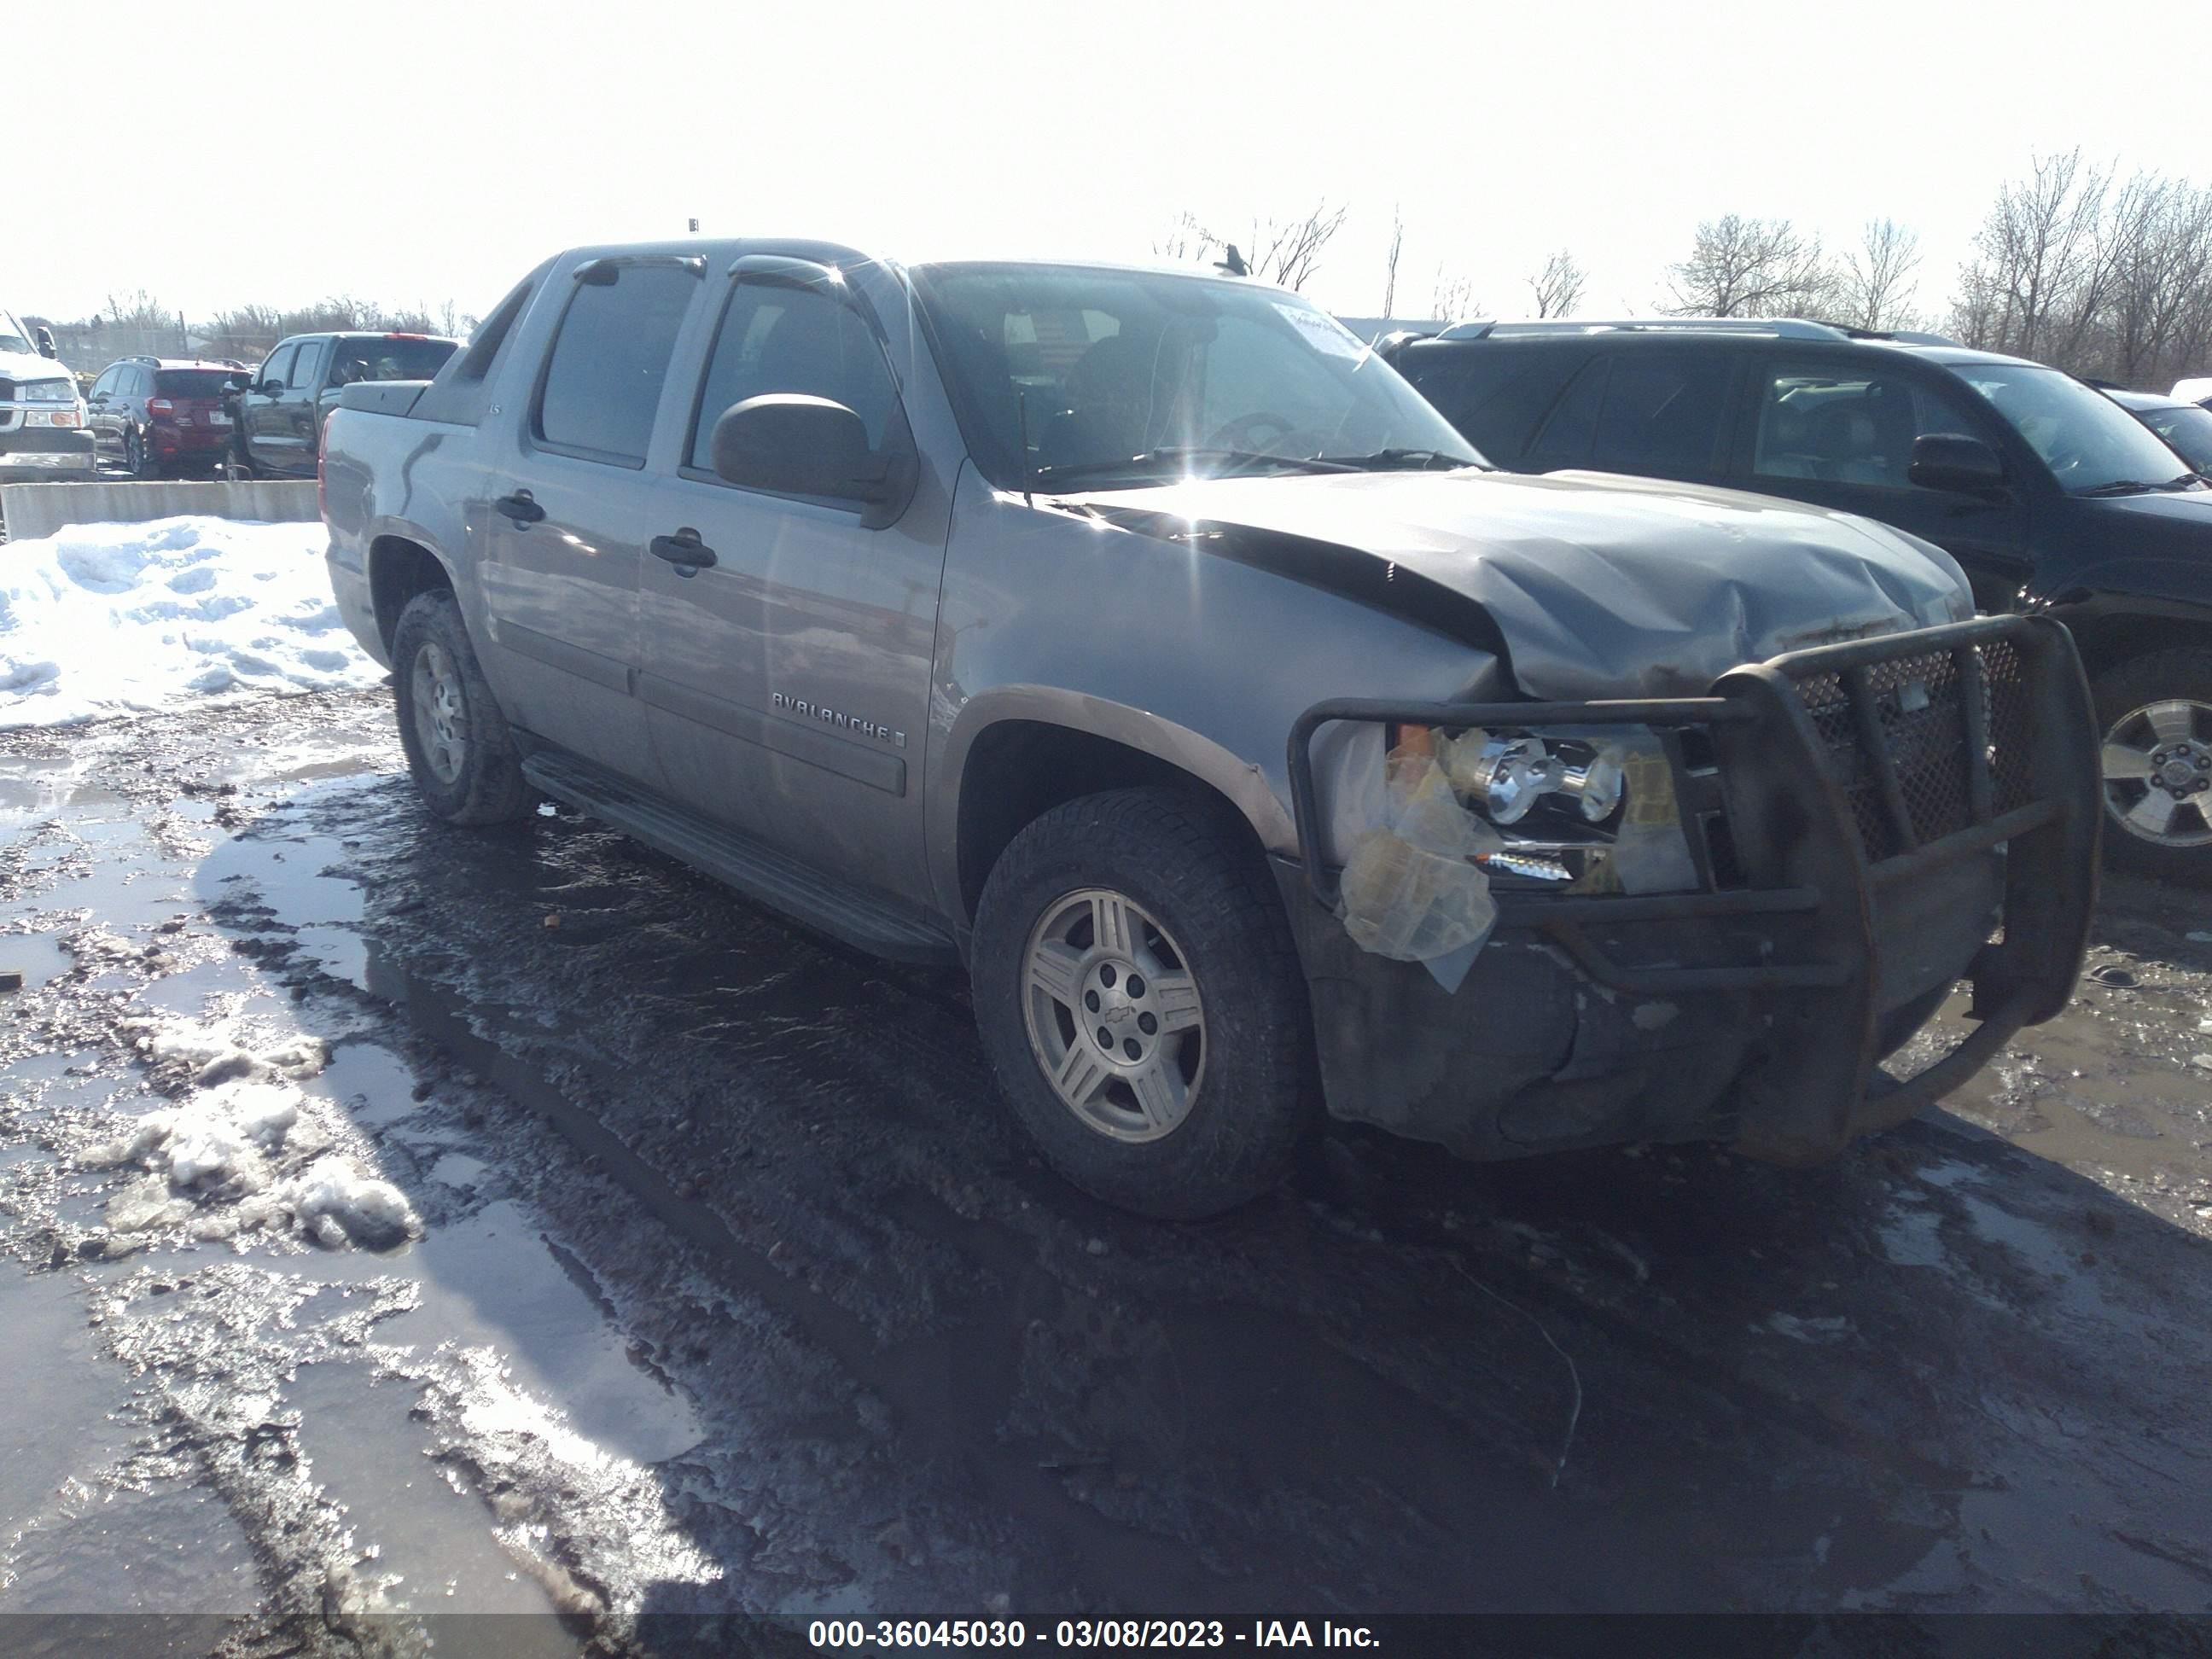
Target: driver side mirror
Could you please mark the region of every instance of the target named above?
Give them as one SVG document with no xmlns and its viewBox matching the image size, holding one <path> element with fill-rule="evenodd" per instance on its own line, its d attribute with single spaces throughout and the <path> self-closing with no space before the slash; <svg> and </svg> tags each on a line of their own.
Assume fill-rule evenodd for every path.
<svg viewBox="0 0 2212 1659">
<path fill-rule="evenodd" d="M 50 328 L 43 325 L 38 325 L 34 330 L 34 340 L 40 356 L 49 360 L 58 360 L 58 351 L 54 337 Z"/>
<path fill-rule="evenodd" d="M 831 399 L 802 393 L 779 392 L 755 396 L 732 406 L 717 419 L 711 436 L 711 457 L 715 475 L 733 484 L 775 493 L 854 501 L 862 505 L 861 526 L 880 529 L 897 520 L 913 495 L 919 469 L 902 422 L 894 420 L 882 450 L 870 449 L 863 421 L 852 409 Z"/>
<path fill-rule="evenodd" d="M 1932 434 L 1917 437 L 1913 445 L 1907 477 L 1913 484 L 1928 489 L 1980 495 L 2004 490 L 2005 470 L 2002 458 L 1990 444 L 1980 439 L 1960 434 Z"/>
</svg>

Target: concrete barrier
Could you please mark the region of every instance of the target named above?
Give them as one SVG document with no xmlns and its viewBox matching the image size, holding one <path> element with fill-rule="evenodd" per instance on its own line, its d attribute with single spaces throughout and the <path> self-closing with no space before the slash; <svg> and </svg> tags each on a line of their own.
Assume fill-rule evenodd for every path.
<svg viewBox="0 0 2212 1659">
<path fill-rule="evenodd" d="M 88 483 L 40 483 L 0 486 L 0 520 L 11 541 L 44 537 L 72 524 L 137 523 L 185 514 L 270 522 L 313 522 L 319 519 L 317 490 L 313 481 L 207 481 L 147 482 L 118 480 Z"/>
</svg>

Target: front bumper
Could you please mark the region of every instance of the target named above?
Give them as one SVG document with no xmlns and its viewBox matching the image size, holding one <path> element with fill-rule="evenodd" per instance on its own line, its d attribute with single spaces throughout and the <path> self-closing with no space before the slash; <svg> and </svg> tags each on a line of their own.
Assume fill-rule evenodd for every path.
<svg viewBox="0 0 2212 1659">
<path fill-rule="evenodd" d="M 0 482 L 20 482 L 87 477 L 96 475 L 97 461 L 93 433 L 82 428 L 27 428 L 13 426 L 0 429 Z"/>
<path fill-rule="evenodd" d="M 1499 921 L 1464 982 L 1446 994 L 1424 968 L 1362 951 L 1335 915 L 1334 872 L 1319 860 L 1277 865 L 1309 981 L 1325 1094 L 1331 1112 L 1486 1157 L 1647 1139 L 1722 1139 L 1755 1156 L 1796 1164 L 1832 1157 L 1855 1137 L 1899 1121 L 1968 1078 L 2018 1030 L 2063 1009 L 2077 975 L 2094 898 L 2101 814 L 2094 722 L 2071 636 L 2049 619 L 2004 617 L 1798 652 L 1726 674 L 1706 697 L 1632 702 L 1458 705 L 1322 702 L 1300 717 L 1291 740 L 1290 779 L 1302 848 L 1323 846 L 1311 750 L 1315 733 L 1335 720 L 1539 729 L 1648 726 L 1667 745 L 1697 879 L 1695 890 L 1636 896 L 1510 892 L 1494 885 Z M 1958 980 L 1972 981 L 1976 1028 L 1953 1052 L 1902 1083 L 1879 1065 Z"/>
</svg>

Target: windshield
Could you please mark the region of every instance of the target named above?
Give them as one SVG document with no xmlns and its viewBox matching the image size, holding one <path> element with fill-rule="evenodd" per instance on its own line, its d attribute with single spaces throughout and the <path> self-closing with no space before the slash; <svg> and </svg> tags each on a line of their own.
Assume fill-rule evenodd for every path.
<svg viewBox="0 0 2212 1659">
<path fill-rule="evenodd" d="M 22 325 L 11 314 L 0 310 L 0 355 L 12 354 L 35 355 L 36 348 Z"/>
<path fill-rule="evenodd" d="M 444 339 L 381 337 L 349 337 L 338 339 L 329 379 L 331 385 L 342 385 L 360 380 L 409 380 L 433 379 L 448 357 L 458 349 L 458 342 Z"/>
<path fill-rule="evenodd" d="M 1014 265 L 938 265 L 916 271 L 915 282 L 971 451 L 984 474 L 1000 488 L 1137 485 L 1189 473 L 1481 465 L 1481 458 L 1425 401 L 1341 325 L 1307 302 L 1277 290 L 1206 278 L 1087 268 Z"/>
<path fill-rule="evenodd" d="M 2196 472 L 2212 477 L 2212 410 L 2193 405 L 2162 407 L 2139 411 L 2138 417 L 2180 455 Z"/>
<path fill-rule="evenodd" d="M 2028 365 L 1969 362 L 1954 366 L 1958 374 L 1998 410 L 2048 465 L 2059 484 L 2070 494 L 2116 493 L 2124 487 L 2154 488 L 2170 484 L 2188 469 L 2180 458 L 2132 415 L 2095 390 L 2056 369 Z"/>
</svg>

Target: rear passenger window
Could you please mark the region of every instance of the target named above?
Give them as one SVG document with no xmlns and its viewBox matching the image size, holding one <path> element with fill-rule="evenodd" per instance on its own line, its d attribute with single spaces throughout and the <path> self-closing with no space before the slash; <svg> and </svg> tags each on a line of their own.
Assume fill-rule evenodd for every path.
<svg viewBox="0 0 2212 1659">
<path fill-rule="evenodd" d="M 1587 362 L 1555 407 L 1522 462 L 1525 470 L 1539 472 L 1590 466 L 1599 416 L 1607 386 L 1611 360 L 1601 356 Z"/>
<path fill-rule="evenodd" d="M 1499 344 L 1456 352 L 1411 353 L 1409 380 L 1486 457 L 1504 466 L 1517 465 L 1529 452 L 1534 437 L 1577 368 L 1587 361 L 1586 354 Z M 1434 362 L 1436 367 L 1425 367 L 1424 356 Z"/>
<path fill-rule="evenodd" d="M 615 266 L 611 282 L 579 282 L 562 318 L 549 361 L 535 423 L 535 435 L 545 444 L 592 459 L 633 467 L 642 466 L 676 338 L 699 282 L 690 268 L 671 265 Z"/>
<path fill-rule="evenodd" d="M 1624 352 L 1615 356 L 1597 424 L 1592 465 L 1601 470 L 1634 474 L 1697 475 L 1716 471 L 1733 358 L 1712 354 Z"/>
<path fill-rule="evenodd" d="M 871 447 L 879 447 L 898 395 L 872 329 L 850 306 L 811 290 L 744 283 L 735 288 L 720 322 L 695 413 L 688 457 L 690 468 L 711 472 L 713 430 L 723 412 L 750 398 L 771 393 L 800 393 L 825 398 L 847 405 L 862 418 Z"/>
</svg>

